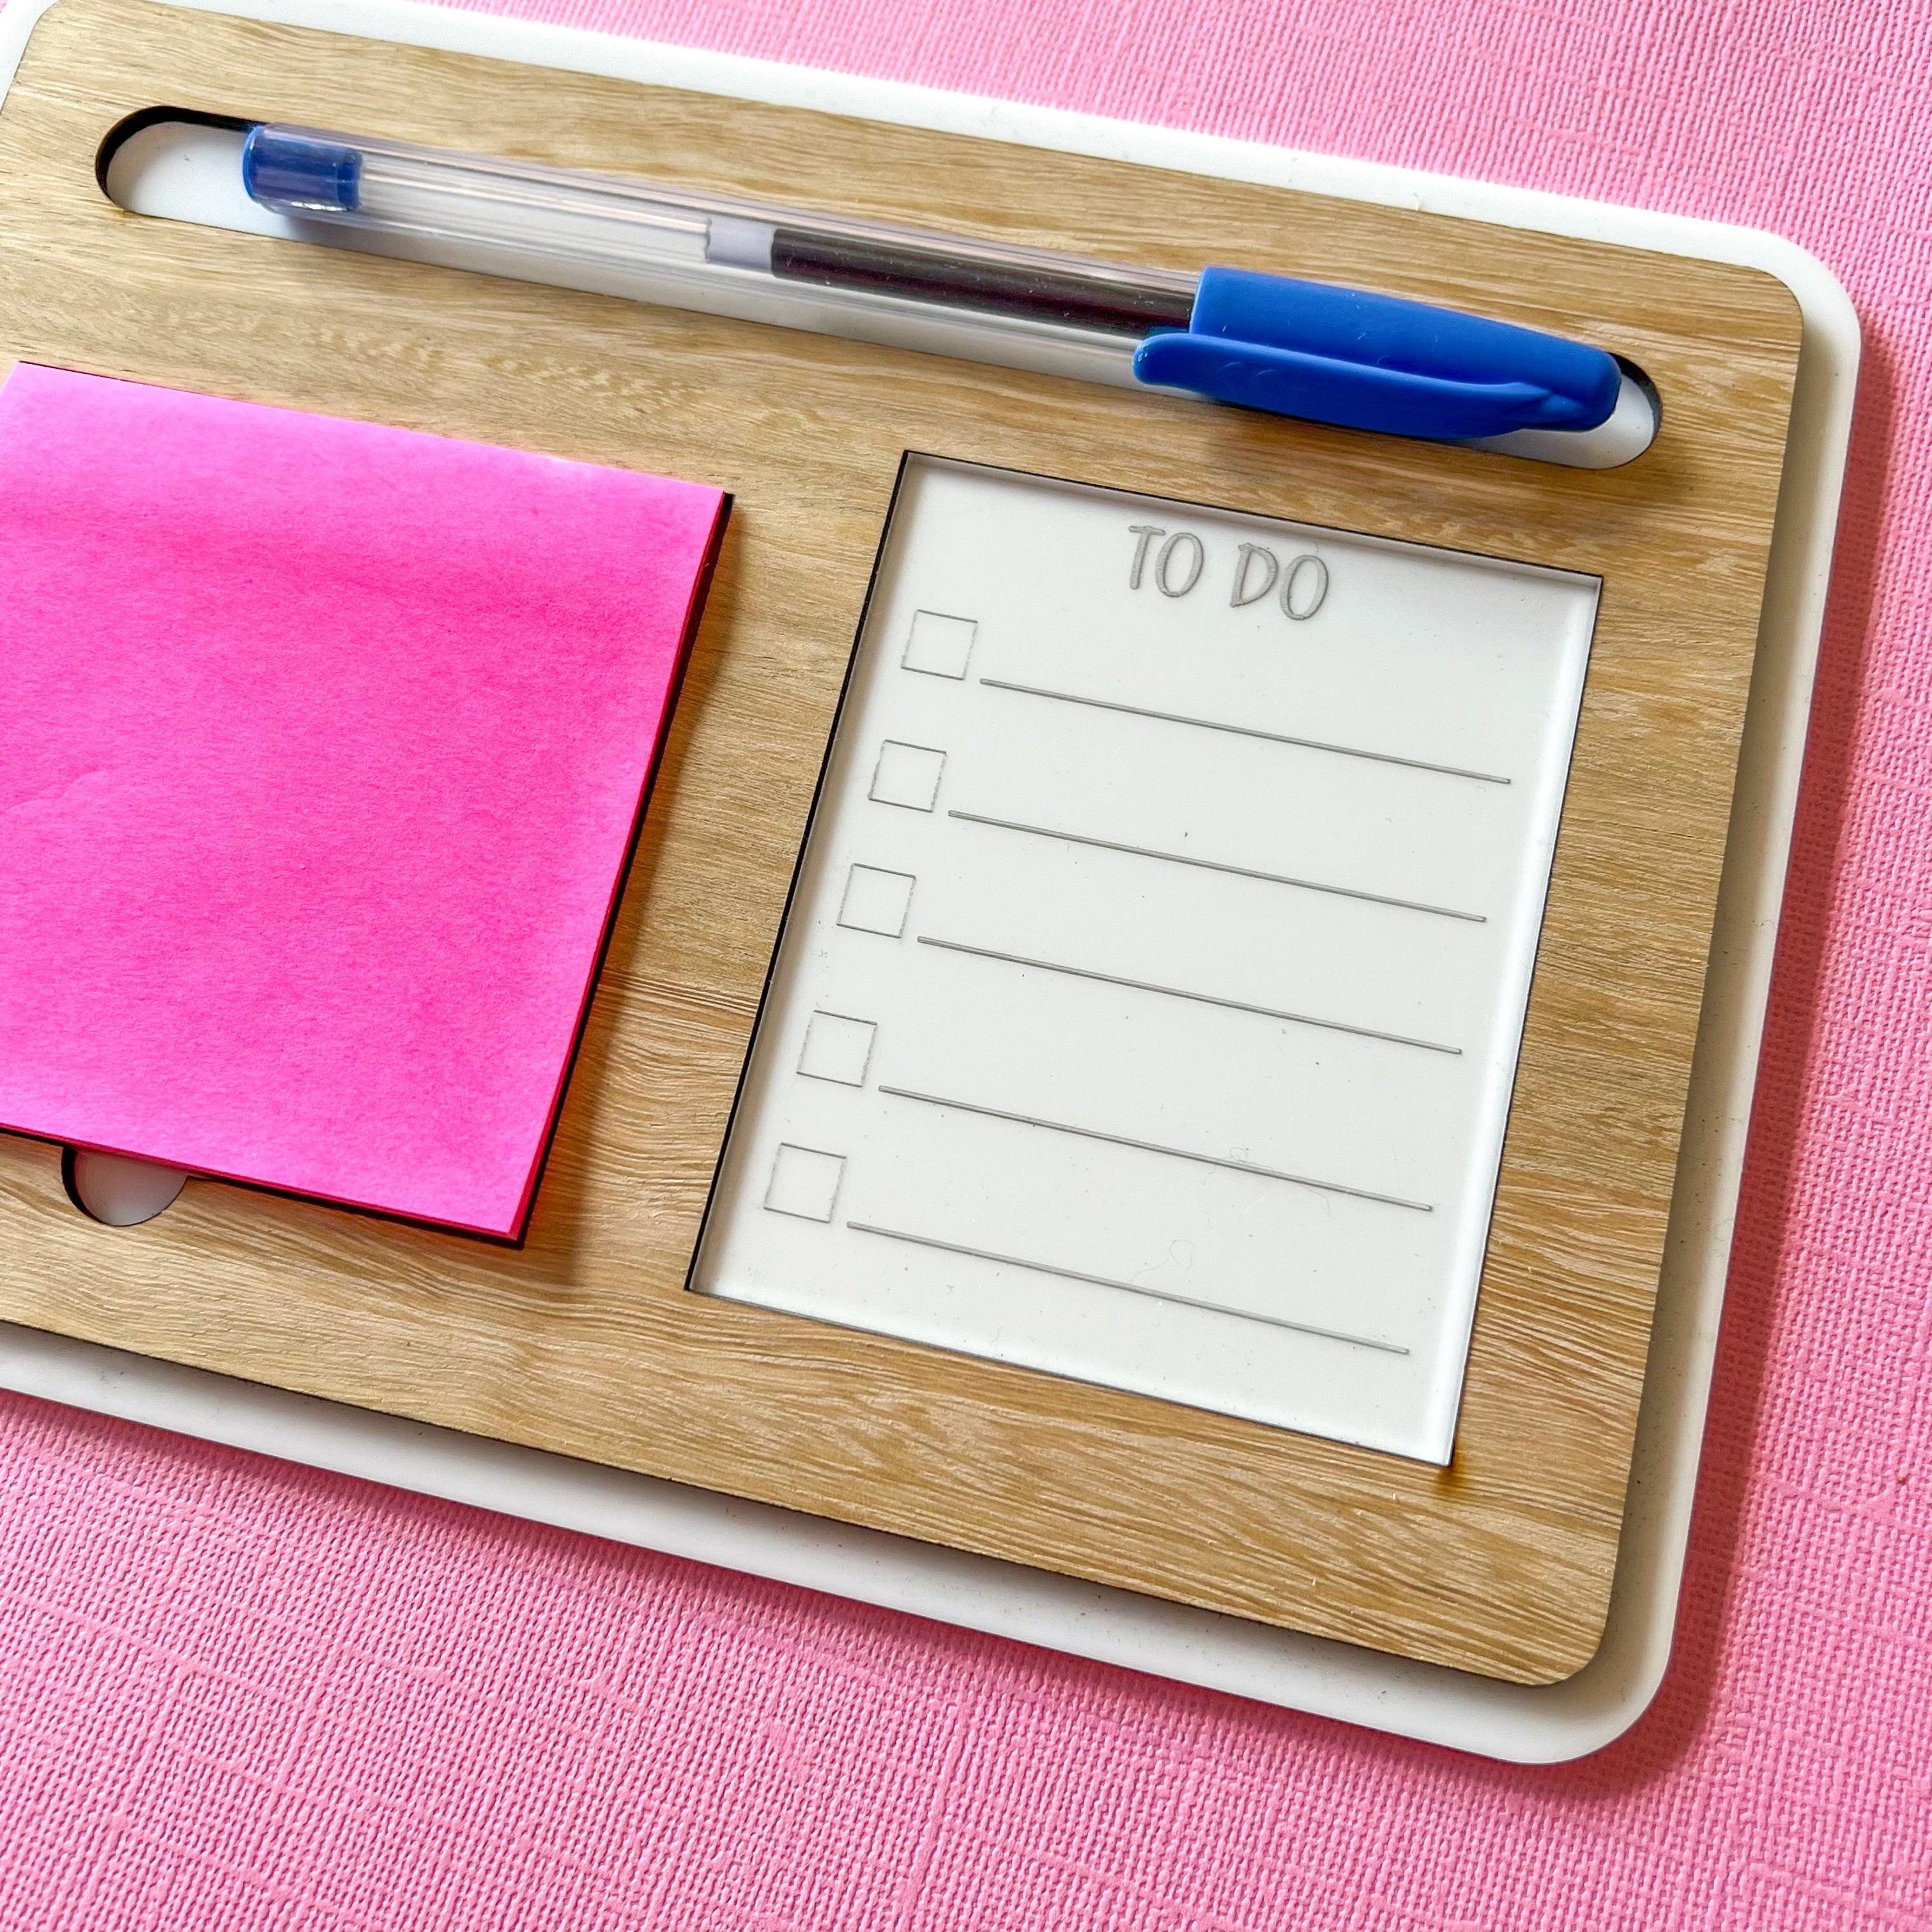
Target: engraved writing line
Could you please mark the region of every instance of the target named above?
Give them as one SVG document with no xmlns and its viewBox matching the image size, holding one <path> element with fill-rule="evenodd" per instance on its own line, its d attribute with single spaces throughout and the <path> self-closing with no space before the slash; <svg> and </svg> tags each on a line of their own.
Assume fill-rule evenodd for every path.
<svg viewBox="0 0 1932 1932">
<path fill-rule="evenodd" d="M 956 820 L 1183 866 L 1473 923 L 1486 923 L 1486 916 L 1328 884 L 1283 875 L 1193 856 L 1147 848 L 1087 835 L 1018 822 L 952 808 L 947 814 Z"/>
<path fill-rule="evenodd" d="M 1263 1017 L 1452 1056 L 1461 1056 L 1461 1048 L 1206 994 L 1176 988 L 1081 967 L 1039 959 L 926 934 L 920 934 L 916 943 L 957 953 L 1068 976 L 1119 987 L 1160 994 Z"/>
<path fill-rule="evenodd" d="M 876 1090 L 883 1094 L 1160 1155 L 1337 1195 L 1421 1213 L 1432 1213 L 1432 1205 L 1268 1168 L 1230 1157 L 1224 1157 L 1148 1142 L 1102 1131 L 882 1084 Z"/>
<path fill-rule="evenodd" d="M 1514 782 L 1507 776 L 1226 722 L 1174 713 L 1093 696 L 1057 690 L 982 676 L 976 682 L 988 688 L 1104 710 L 1141 718 L 1206 729 L 1275 743 L 1498 785 L 1509 785 Z"/>
<path fill-rule="evenodd" d="M 1138 1283 L 1096 1276 L 1034 1261 L 1000 1254 L 933 1238 L 848 1220 L 848 1229 L 965 1257 L 1128 1293 L 1143 1298 L 1392 1354 L 1406 1357 L 1411 1352 L 1406 1347 L 1256 1312 L 1246 1310 Z"/>
</svg>

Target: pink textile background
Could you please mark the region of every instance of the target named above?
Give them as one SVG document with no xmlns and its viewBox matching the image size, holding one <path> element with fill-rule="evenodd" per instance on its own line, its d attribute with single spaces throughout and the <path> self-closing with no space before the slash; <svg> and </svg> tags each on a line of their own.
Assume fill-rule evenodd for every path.
<svg viewBox="0 0 1932 1932">
<path fill-rule="evenodd" d="M 0 1398 L 0 1925 L 26 1932 L 334 1928 L 983 1932 L 1341 1932 L 1341 1928 L 1894 1928 L 1932 1925 L 1932 1330 L 1923 1283 L 1932 1244 L 1926 1038 L 1932 990 L 1932 635 L 1928 409 L 1932 368 L 1932 8 L 1910 0 L 1738 0 L 1695 8 L 1633 0 L 1010 1 L 968 8 L 898 0 L 530 0 L 501 10 L 1676 210 L 1778 230 L 1816 251 L 1848 285 L 1867 326 L 1867 361 L 1790 895 L 1676 1665 L 1652 1714 L 1597 1758 L 1557 1770 L 1512 1770 L 14 1399 Z"/>
</svg>

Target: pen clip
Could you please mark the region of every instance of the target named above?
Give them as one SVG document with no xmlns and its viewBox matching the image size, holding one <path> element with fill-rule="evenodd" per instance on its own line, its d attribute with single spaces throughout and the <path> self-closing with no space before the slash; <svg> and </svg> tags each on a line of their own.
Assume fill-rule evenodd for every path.
<svg viewBox="0 0 1932 1932">
<path fill-rule="evenodd" d="M 1144 382 L 1191 390 L 1225 402 L 1344 426 L 1426 438 L 1477 439 L 1526 430 L 1584 431 L 1606 422 L 1616 405 L 1623 376 L 1616 359 L 1604 351 L 1544 333 L 1414 302 L 1245 271 L 1211 267 L 1204 272 L 1187 329 L 1150 335 L 1135 354 L 1134 373 Z"/>
</svg>

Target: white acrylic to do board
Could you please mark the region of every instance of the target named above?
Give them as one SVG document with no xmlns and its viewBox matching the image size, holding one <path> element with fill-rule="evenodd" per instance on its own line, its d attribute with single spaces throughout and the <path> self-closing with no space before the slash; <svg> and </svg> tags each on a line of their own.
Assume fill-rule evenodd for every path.
<svg viewBox="0 0 1932 1932">
<path fill-rule="evenodd" d="M 1599 590 L 1596 578 L 916 456 L 908 459 L 692 1284 L 714 1294 L 1443 1464 L 1450 1460 L 1474 1306 Z"/>
</svg>

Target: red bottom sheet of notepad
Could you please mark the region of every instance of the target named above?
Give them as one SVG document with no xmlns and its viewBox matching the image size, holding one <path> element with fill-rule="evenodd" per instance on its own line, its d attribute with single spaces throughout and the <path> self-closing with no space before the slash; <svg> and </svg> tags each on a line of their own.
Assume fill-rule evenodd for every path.
<svg viewBox="0 0 1932 1932">
<path fill-rule="evenodd" d="M 522 1234 L 726 506 L 717 489 L 417 434 L 20 364 L 0 388 L 0 1127 L 507 1239 Z"/>
</svg>

